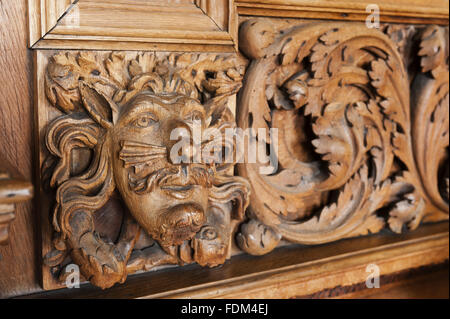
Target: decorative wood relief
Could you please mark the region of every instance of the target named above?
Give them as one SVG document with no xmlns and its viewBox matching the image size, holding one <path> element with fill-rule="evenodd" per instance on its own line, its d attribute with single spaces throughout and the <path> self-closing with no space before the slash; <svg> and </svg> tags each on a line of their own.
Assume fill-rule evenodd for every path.
<svg viewBox="0 0 450 319">
<path fill-rule="evenodd" d="M 200 124 L 203 135 L 201 151 L 230 147 L 230 141 L 222 141 L 218 146 L 211 134 L 235 127 L 234 117 L 228 106 L 229 99 L 240 89 L 246 61 L 234 55 L 99 52 L 61 52 L 45 57 L 39 52 L 37 61 L 39 72 L 38 91 L 44 92 L 48 101 L 38 100 L 38 113 L 41 136 L 41 161 L 44 192 L 54 194 L 55 199 L 52 223 L 55 232 L 51 243 L 44 242 L 44 260 L 54 276 L 63 281 L 66 275 L 65 266 L 72 263 L 79 264 L 83 277 L 101 288 L 107 288 L 119 282 L 124 282 L 128 274 L 166 264 L 196 263 L 211 267 L 224 263 L 231 253 L 232 234 L 236 223 L 242 219 L 247 206 L 250 186 L 245 179 L 232 175 L 233 163 L 223 164 L 213 157 L 190 164 L 176 163 L 170 153 L 177 139 L 173 140 L 171 133 L 178 128 L 188 129 L 193 135 L 194 123 Z M 195 156 L 193 147 L 187 156 Z"/>
<path fill-rule="evenodd" d="M 105 1 L 91 0 L 79 0 L 75 1 L 61 0 L 28 0 L 29 6 L 30 34 L 30 47 L 37 49 L 80 49 L 103 50 L 150 50 L 236 52 L 237 46 L 237 17 L 233 0 L 140 0 L 136 1 L 112 0 Z"/>
<path fill-rule="evenodd" d="M 33 195 L 33 188 L 31 183 L 27 182 L 20 178 L 12 166 L 5 161 L 0 157 L 1 166 L 0 167 L 0 246 L 8 243 L 10 225 L 15 218 L 15 204 L 17 204 L 31 199 Z"/>
<path fill-rule="evenodd" d="M 258 164 L 238 164 L 239 173 L 250 181 L 252 187 L 249 211 L 251 219 L 241 227 L 237 240 L 242 250 L 255 255 L 264 254 L 272 250 L 282 238 L 292 242 L 304 244 L 320 244 L 348 237 L 375 233 L 386 227 L 397 233 L 418 227 L 422 221 L 448 220 L 448 150 L 449 142 L 448 27 L 384 26 L 384 32 L 354 23 L 309 23 L 293 25 L 291 21 L 278 21 L 263 19 L 250 19 L 241 26 L 240 48 L 252 61 L 248 68 L 238 104 L 238 126 L 242 128 L 278 128 L 278 170 L 270 175 L 260 175 Z M 266 135 L 259 136 L 269 146 L 272 142 Z"/>
<path fill-rule="evenodd" d="M 91 0 L 42 2 L 29 0 L 33 49 L 80 49 L 76 51 L 36 50 L 36 111 L 39 152 L 44 267 L 43 285 L 46 290 L 61 287 L 67 276 L 66 266 L 77 263 L 84 279 L 103 289 L 125 282 L 127 275 L 165 265 L 197 263 L 210 268 L 222 264 L 238 249 L 254 255 L 263 255 L 273 250 L 282 241 L 311 245 L 378 232 L 385 227 L 397 233 L 416 229 L 421 222 L 447 220 L 449 198 L 448 143 L 448 26 L 383 25 L 382 30 L 370 29 L 362 24 L 260 18 L 244 20 L 237 38 L 237 11 L 232 0 L 133 1 L 111 0 L 101 2 Z M 242 129 L 278 128 L 278 170 L 270 175 L 260 175 L 260 165 L 240 162 L 234 172 L 235 163 L 224 164 L 212 155 L 208 161 L 185 164 L 174 161 L 170 154 L 176 141 L 170 136 L 174 129 L 183 128 L 194 134 L 194 124 L 199 123 L 205 137 L 200 144 L 201 149 L 234 149 L 234 140 L 223 139 L 219 144 L 210 136 L 236 126 L 233 109 L 238 90 L 237 126 Z M 350 11 L 349 19 L 362 20 L 365 2 L 329 1 L 240 1 L 236 3 L 241 13 L 250 15 L 249 6 L 263 15 L 287 16 L 312 17 L 326 6 L 325 14 L 338 15 Z M 392 6 L 381 0 L 384 21 L 415 21 L 412 17 L 421 7 L 417 2 L 407 11 L 403 2 Z M 448 12 L 442 11 L 442 1 L 431 1 L 424 20 L 442 22 Z M 268 135 L 256 135 L 270 149 L 276 147 Z M 235 52 L 237 42 L 250 63 Z M 167 53 L 154 51 L 198 51 L 203 53 Z M 190 148 L 188 157 L 195 157 L 196 149 Z"/>
<path fill-rule="evenodd" d="M 448 0 L 433 0 L 425 2 L 421 0 L 398 0 L 394 1 L 388 0 L 360 0 L 356 1 L 342 0 L 235 0 L 239 15 L 299 18 L 332 19 L 343 21 L 365 21 L 368 15 L 367 6 L 376 4 L 380 10 L 380 21 L 385 22 L 412 23 L 430 23 L 447 25 L 449 12 L 448 5 Z"/>
</svg>

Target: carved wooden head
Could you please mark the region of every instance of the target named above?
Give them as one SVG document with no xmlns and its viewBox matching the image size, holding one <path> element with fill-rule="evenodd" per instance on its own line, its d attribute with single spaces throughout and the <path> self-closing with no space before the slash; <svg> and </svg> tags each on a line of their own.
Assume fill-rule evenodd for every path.
<svg viewBox="0 0 450 319">
<path fill-rule="evenodd" d="M 194 122 L 200 123 L 201 129 L 205 129 L 206 118 L 206 110 L 195 97 L 194 90 L 177 75 L 164 79 L 155 73 L 142 76 L 151 83 L 140 90 L 131 91 L 125 98 L 125 104 L 115 104 L 92 86 L 81 82 L 80 89 L 84 105 L 91 116 L 97 123 L 106 129 L 105 144 L 110 153 L 115 183 L 132 215 L 147 232 L 164 246 L 180 245 L 184 240 L 191 239 L 200 229 L 205 222 L 209 190 L 212 184 L 213 172 L 210 164 L 186 164 L 174 163 L 170 155 L 172 147 L 177 140 L 171 140 L 171 134 L 177 129 L 185 129 L 192 138 Z M 165 87 L 157 87 L 155 78 Z M 135 82 L 148 83 L 139 78 Z M 170 81 L 178 81 L 171 87 Z"/>
<path fill-rule="evenodd" d="M 194 129 L 206 132 L 235 126 L 234 119 L 228 108 L 224 106 L 224 99 L 217 95 L 213 86 L 215 79 L 209 84 L 204 80 L 202 85 L 208 86 L 212 93 L 201 92 L 195 81 L 186 80 L 187 75 L 179 74 L 180 68 L 155 67 L 146 72 L 132 72 L 133 76 L 126 85 L 118 87 L 106 78 L 90 76 L 102 72 L 85 72 L 89 77 L 82 76 L 71 66 L 63 68 L 57 63 L 48 67 L 48 87 L 54 84 L 56 89 L 46 94 L 60 94 L 54 101 L 61 108 L 61 89 L 73 90 L 77 103 L 70 102 L 70 108 L 63 108 L 67 115 L 60 116 L 50 124 L 46 137 L 47 148 L 58 160 L 51 174 L 50 185 L 57 188 L 57 203 L 54 216 L 54 226 L 61 239 L 56 241 L 55 247 L 64 252 L 68 245 L 73 260 L 80 265 L 85 276 L 92 276 L 91 282 L 102 287 L 107 287 L 126 278 L 126 264 L 131 254 L 132 244 L 126 248 L 86 234 L 96 233 L 92 215 L 106 204 L 115 190 L 119 192 L 128 210 L 139 226 L 167 252 L 176 256 L 179 245 L 186 253 L 179 257 L 181 262 L 198 262 L 203 265 L 213 266 L 223 263 L 229 254 L 231 233 L 231 219 L 241 219 L 248 204 L 249 185 L 243 178 L 228 175 L 233 164 L 223 164 L 215 159 L 191 161 L 198 151 L 217 142 L 209 139 L 207 134 L 193 145 Z M 73 172 L 73 152 L 78 148 L 91 149 L 89 164 L 80 172 Z M 180 156 L 172 156 L 171 151 L 180 138 L 187 138 L 188 142 Z M 113 271 L 100 273 L 94 269 L 96 263 L 109 266 Z M 220 140 L 220 148 L 229 147 L 229 142 Z M 181 136 L 173 137 L 175 131 L 182 132 Z M 193 76 L 195 72 L 189 71 L 188 75 Z M 232 208 L 231 202 L 238 203 Z"/>
</svg>

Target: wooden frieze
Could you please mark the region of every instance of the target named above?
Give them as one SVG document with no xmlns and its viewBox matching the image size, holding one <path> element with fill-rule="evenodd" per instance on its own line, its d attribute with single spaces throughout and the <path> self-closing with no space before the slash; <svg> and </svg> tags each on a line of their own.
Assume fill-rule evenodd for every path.
<svg viewBox="0 0 450 319">
<path fill-rule="evenodd" d="M 386 227 L 397 233 L 417 228 L 421 222 L 443 220 L 448 219 L 448 145 L 449 88 L 448 83 L 448 27 L 430 26 L 425 27 L 384 25 L 381 30 L 367 28 L 365 24 L 353 23 L 305 23 L 294 25 L 289 21 L 262 19 L 249 19 L 241 25 L 240 48 L 251 61 L 246 72 L 246 78 L 238 103 L 238 126 L 242 128 L 276 128 L 278 132 L 278 170 L 269 175 L 260 175 L 257 164 L 239 164 L 239 174 L 247 178 L 252 186 L 249 211 L 250 219 L 237 236 L 241 249 L 253 254 L 263 254 L 273 249 L 282 238 L 292 242 L 304 244 L 320 244 L 348 237 L 375 233 Z M 274 143 L 264 135 L 257 135 L 268 145 Z"/>
<path fill-rule="evenodd" d="M 216 8 L 207 1 L 179 1 L 171 10 L 165 1 L 149 2 L 112 1 L 106 5 L 92 0 L 62 2 L 51 10 L 43 11 L 39 1 L 29 1 L 30 8 L 42 14 L 32 16 L 30 30 L 35 59 L 36 132 L 38 136 L 39 182 L 44 289 L 62 288 L 72 266 L 78 266 L 83 280 L 105 289 L 126 281 L 129 275 L 167 265 L 198 264 L 207 268 L 222 265 L 235 254 L 263 255 L 286 243 L 316 245 L 379 232 L 384 229 L 398 234 L 415 229 L 422 223 L 448 220 L 449 182 L 449 61 L 448 26 L 383 23 L 377 30 L 359 22 L 335 22 L 312 20 L 238 17 L 236 11 L 248 15 L 253 4 L 263 16 L 272 16 L 281 4 L 277 1 L 235 1 L 216 0 Z M 187 29 L 176 20 L 170 33 L 149 22 L 157 8 L 162 25 L 186 14 L 191 22 Z M 269 157 L 271 166 L 249 160 L 258 152 L 248 151 L 255 141 Z M 104 20 L 104 8 L 110 5 L 116 8 L 111 13 L 123 27 L 99 26 Z M 290 0 L 279 16 L 287 17 L 300 6 Z M 143 29 L 138 29 L 131 18 L 133 9 L 144 22 Z M 440 22 L 446 14 L 430 8 L 430 16 Z M 338 1 L 329 13 L 340 14 L 345 2 Z M 359 20 L 363 13 L 361 5 L 356 8 L 352 20 Z M 392 22 L 398 7 L 386 5 Z M 237 141 L 240 133 L 249 138 L 247 142 Z"/>
</svg>

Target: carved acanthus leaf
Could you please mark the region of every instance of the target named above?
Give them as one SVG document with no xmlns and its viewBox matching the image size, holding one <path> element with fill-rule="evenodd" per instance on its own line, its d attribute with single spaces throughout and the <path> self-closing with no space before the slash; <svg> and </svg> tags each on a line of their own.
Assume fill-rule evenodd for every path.
<svg viewBox="0 0 450 319">
<path fill-rule="evenodd" d="M 448 215 L 448 202 L 442 200 L 438 187 L 445 188 L 445 181 L 439 182 L 436 177 L 448 155 L 448 82 L 443 75 L 448 68 L 444 52 L 448 46 L 442 35 L 447 33 L 447 28 L 433 27 L 423 33 L 421 48 L 415 54 L 421 56 L 425 72 L 432 70 L 435 82 L 427 84 L 423 78 L 413 90 L 410 98 L 410 84 L 416 81 L 410 77 L 421 78 L 422 74 L 408 73 L 412 61 L 410 49 L 416 47 L 410 43 L 421 29 L 405 27 L 384 29 L 391 38 L 378 31 L 355 24 L 307 23 L 281 31 L 261 18 L 247 21 L 241 32 L 246 33 L 241 37 L 255 41 L 246 44 L 245 51 L 252 60 L 241 96 L 241 111 L 238 124 L 243 128 L 277 128 L 281 135 L 278 172 L 269 176 L 258 174 L 258 165 L 239 164 L 239 172 L 252 182 L 251 217 L 257 219 L 281 234 L 287 240 L 305 244 L 322 243 L 346 237 L 376 232 L 387 225 L 395 232 L 401 232 L 404 228 L 415 229 L 426 216 L 438 221 Z M 258 34 L 257 30 L 271 30 L 270 42 L 265 34 Z M 258 136 L 267 143 L 267 138 Z M 241 232 L 241 236 L 250 236 Z"/>
<path fill-rule="evenodd" d="M 448 67 L 448 61 L 445 60 L 449 57 L 448 36 L 448 28 L 444 28 L 436 26 L 428 26 L 422 34 L 421 39 L 420 46 L 420 50 L 418 54 L 421 58 L 421 62 L 422 72 L 426 72 L 431 71 L 435 77 L 436 75 L 436 69 Z"/>
<path fill-rule="evenodd" d="M 50 58 L 46 74 L 46 95 L 51 103 L 66 113 L 77 111 L 81 105 L 78 83 L 81 79 L 94 86 L 106 95 L 118 102 L 122 99 L 132 78 L 140 75 L 154 72 L 164 74 L 179 73 L 182 79 L 195 86 L 202 95 L 202 100 L 206 101 L 214 99 L 218 101 L 236 93 L 240 89 L 246 63 L 244 58 L 232 55 L 224 56 L 215 54 L 173 53 L 168 56 L 160 53 L 139 53 L 134 57 L 116 52 L 111 53 L 105 60 L 101 55 L 88 51 L 84 51 L 77 53 L 62 52 Z"/>
</svg>

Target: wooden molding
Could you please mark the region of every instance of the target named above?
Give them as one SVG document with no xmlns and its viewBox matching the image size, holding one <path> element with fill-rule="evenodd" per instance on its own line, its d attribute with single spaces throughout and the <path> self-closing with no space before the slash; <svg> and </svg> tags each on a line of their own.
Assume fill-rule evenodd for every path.
<svg viewBox="0 0 450 319">
<path fill-rule="evenodd" d="M 367 17 L 366 7 L 375 1 L 366 0 L 356 1 L 340 0 L 336 1 L 270 0 L 187 0 L 175 2 L 168 0 L 138 1 L 116 0 L 101 1 L 95 0 L 28 0 L 29 24 L 29 47 L 35 49 L 76 49 L 99 50 L 150 50 L 185 51 L 232 52 L 237 50 L 238 15 L 327 19 L 336 19 L 344 21 L 364 21 Z M 421 1 L 397 1 L 393 4 L 385 0 L 375 2 L 380 6 L 381 22 L 387 22 L 448 24 L 448 0 L 432 0 L 423 5 Z"/>
<path fill-rule="evenodd" d="M 110 0 L 106 1 L 86 0 L 71 1 L 67 0 L 29 0 L 30 47 L 34 49 L 70 49 L 105 50 L 153 50 L 234 52 L 237 47 L 237 17 L 235 11 L 234 0 L 184 0 L 175 2 L 170 0 L 138 1 Z"/>
<path fill-rule="evenodd" d="M 352 1 L 344 0 L 334 0 L 332 1 L 324 0 L 236 0 L 239 15 L 254 16 L 282 17 L 299 18 L 324 19 L 334 19 L 344 21 L 365 21 L 369 13 L 365 10 L 368 4 L 377 4 L 380 9 L 380 21 L 385 22 L 414 23 L 421 23 L 448 24 L 449 8 L 449 4 L 448 0 L 432 0 L 425 2 L 418 0 L 398 0 L 394 1 L 386 0 L 377 0 L 379 1 L 367 0 Z"/>
<path fill-rule="evenodd" d="M 259 299 L 285 299 L 312 294 L 323 290 L 340 286 L 348 286 L 366 281 L 368 274 L 366 269 L 369 264 L 376 264 L 380 270 L 380 275 L 384 275 L 396 273 L 409 269 L 443 262 L 449 258 L 448 250 L 449 240 L 448 230 L 417 238 L 373 247 L 363 248 L 359 250 L 333 255 L 320 259 L 308 261 L 271 270 L 238 278 L 229 282 L 225 285 L 221 284 L 189 288 L 182 291 L 174 291 L 153 295 L 146 298 L 185 298 L 204 299 L 208 298 L 221 299 L 242 299 L 246 298 Z M 325 247 L 317 247 L 318 250 Z"/>
<path fill-rule="evenodd" d="M 440 264 L 449 258 L 448 246 L 449 242 L 448 223 L 433 224 L 427 225 L 413 232 L 401 236 L 381 235 L 350 239 L 325 245 L 313 247 L 290 246 L 282 247 L 265 256 L 251 256 L 243 254 L 234 257 L 220 268 L 207 269 L 192 265 L 131 276 L 125 285 L 119 286 L 103 291 L 89 284 L 82 285 L 80 289 L 64 289 L 31 295 L 24 298 L 201 298 L 289 298 L 308 295 L 328 289 L 365 282 L 368 275 L 366 268 L 368 264 L 375 263 L 380 267 L 380 276 L 402 272 L 408 269 L 434 264 Z"/>
<path fill-rule="evenodd" d="M 57 24 L 59 19 L 67 12 L 72 4 L 77 1 L 73 0 L 28 0 L 29 24 L 29 46 L 31 47 L 49 32 Z"/>
<path fill-rule="evenodd" d="M 0 231 L 0 244 L 5 244 L 8 242 L 9 234 L 9 228 L 10 224 L 15 218 L 15 204 L 17 204 L 29 200 L 33 195 L 33 187 L 30 183 L 23 180 L 10 165 L 0 157 Z"/>
</svg>

